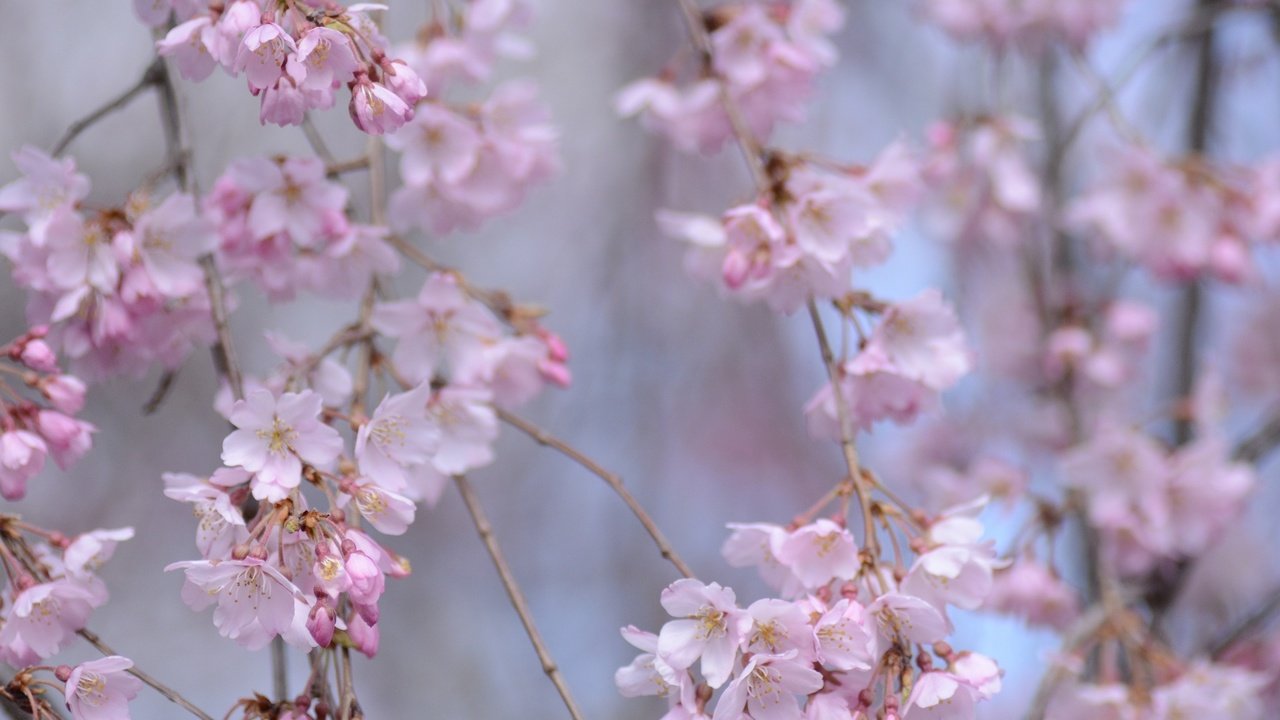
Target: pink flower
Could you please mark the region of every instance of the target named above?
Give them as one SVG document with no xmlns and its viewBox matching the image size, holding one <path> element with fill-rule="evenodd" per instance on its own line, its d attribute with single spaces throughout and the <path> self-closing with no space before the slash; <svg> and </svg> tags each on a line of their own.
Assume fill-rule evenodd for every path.
<svg viewBox="0 0 1280 720">
<path fill-rule="evenodd" d="M 800 720 L 802 716 L 797 695 L 807 695 L 818 691 L 824 684 L 822 676 L 805 662 L 796 658 L 795 650 L 781 655 L 758 654 L 752 656 L 738 676 L 728 686 L 718 702 L 712 720 L 739 720 L 745 710 L 753 720 Z"/>
<path fill-rule="evenodd" d="M 301 482 L 302 462 L 324 467 L 342 453 L 342 437 L 333 429 L 319 420 L 322 401 L 319 395 L 309 390 L 298 393 L 285 393 L 277 398 L 268 390 L 255 390 L 234 405 L 229 419 L 238 429 L 230 434 L 223 443 L 222 459 L 230 467 L 241 467 L 254 474 L 253 493 L 256 498 L 274 503 L 282 500 Z"/>
<path fill-rule="evenodd" d="M 31 146 L 24 146 L 11 155 L 14 163 L 22 173 L 22 177 L 0 187 L 0 213 L 21 213 L 29 226 L 33 243 L 38 246 L 44 245 L 44 226 L 56 209 L 73 206 L 88 195 L 90 184 L 86 176 L 77 172 L 74 160 L 69 158 L 55 159 L 43 151 Z"/>
<path fill-rule="evenodd" d="M 84 628 L 91 611 L 105 599 L 79 583 L 68 579 L 59 579 L 34 585 L 18 593 L 6 610 L 4 622 L 0 627 L 0 658 L 14 666 L 29 665 L 55 654 L 74 633 Z"/>
<path fill-rule="evenodd" d="M 455 184 L 472 171 L 478 160 L 481 137 L 474 122 L 443 105 L 426 102 L 416 110 L 413 120 L 387 140 L 388 145 L 401 151 L 400 171 L 406 184 L 418 186 L 433 182 Z"/>
<path fill-rule="evenodd" d="M 220 634 L 250 647 L 260 647 L 276 635 L 284 635 L 290 631 L 294 622 L 295 603 L 306 603 L 298 588 L 272 565 L 254 557 L 248 557 L 242 560 L 222 559 L 177 562 L 166 566 L 165 570 L 183 569 L 187 578 L 181 596 L 192 610 L 200 611 L 213 604 L 218 605 L 212 618 Z"/>
<path fill-rule="evenodd" d="M 381 532 L 390 535 L 399 535 L 404 533 L 414 520 L 416 507 L 410 499 L 373 484 L 365 484 L 352 488 L 357 510 L 371 525 Z"/>
<path fill-rule="evenodd" d="M 227 488 L 249 483 L 252 477 L 241 469 L 221 468 L 207 479 L 181 473 L 167 473 L 162 476 L 166 487 L 164 494 L 171 499 L 192 504 L 197 523 L 196 546 L 204 559 L 213 559 L 227 557 L 234 546 L 247 540 L 248 533 L 243 515 L 238 507 L 232 503 Z"/>
<path fill-rule="evenodd" d="M 25 496 L 27 482 L 42 470 L 48 450 L 45 441 L 35 434 L 25 430 L 16 429 L 0 433 L 0 492 L 6 500 L 18 500 Z"/>
<path fill-rule="evenodd" d="M 297 46 L 297 60 L 305 69 L 305 87 L 321 90 L 328 90 L 335 85 L 349 82 L 354 76 L 358 63 L 349 37 L 343 33 L 326 27 L 314 27 L 304 32 Z"/>
<path fill-rule="evenodd" d="M 324 234 L 326 221 L 331 214 L 342 214 L 349 192 L 340 184 L 327 180 L 322 160 L 312 157 L 290 157 L 278 162 L 265 158 L 251 158 L 234 163 L 229 172 L 232 181 L 252 195 L 247 221 L 253 238 L 262 240 L 286 231 L 293 242 L 306 247 L 314 247 Z"/>
<path fill-rule="evenodd" d="M 848 530 L 827 519 L 820 519 L 794 531 L 779 546 L 778 560 L 792 570 L 806 588 L 813 589 L 825 586 L 834 580 L 850 580 L 855 577 L 860 566 L 857 549 Z"/>
<path fill-rule="evenodd" d="M 445 475 L 459 474 L 491 463 L 494 458 L 492 444 L 498 435 L 497 417 L 491 403 L 491 393 L 484 389 L 450 385 L 436 392 L 428 404 L 428 414 L 440 431 L 440 441 L 431 460 L 435 469 Z"/>
<path fill-rule="evenodd" d="M 917 558 L 901 587 L 904 592 L 934 600 L 941 611 L 945 602 L 960 608 L 972 610 L 980 606 L 991 590 L 994 570 L 1006 566 L 1007 562 L 998 560 L 993 541 L 982 541 L 983 525 L 976 519 L 988 501 L 983 497 L 968 504 L 946 511 L 942 518 L 930 525 L 924 537 L 925 549 Z"/>
<path fill-rule="evenodd" d="M 95 571 L 113 556 L 117 543 L 130 539 L 134 536 L 134 530 L 131 526 L 112 530 L 97 530 L 78 536 L 64 551 L 63 560 L 69 576 L 85 576 Z"/>
<path fill-rule="evenodd" d="M 730 566 L 737 567 L 756 566 L 762 578 L 772 587 L 780 591 L 783 596 L 792 597 L 798 594 L 803 587 L 790 568 L 777 559 L 782 544 L 789 536 L 788 532 L 780 526 L 766 523 L 739 524 L 731 522 L 728 526 L 733 532 L 723 545 L 721 552 Z"/>
<path fill-rule="evenodd" d="M 163 57 L 172 57 L 181 75 L 190 81 L 197 82 L 207 79 L 219 62 L 213 51 L 220 39 L 208 15 L 201 15 L 172 28 L 165 37 L 156 43 L 158 54 Z"/>
<path fill-rule="evenodd" d="M 930 671 L 922 674 L 916 682 L 902 715 L 903 720 L 935 719 L 940 720 L 972 720 L 975 716 L 975 707 L 981 696 L 979 690 L 952 673 L 940 671 Z"/>
<path fill-rule="evenodd" d="M 264 90 L 276 84 L 284 72 L 284 65 L 287 58 L 298 50 L 292 38 L 281 26 L 274 23 L 264 23 L 247 31 L 237 52 L 233 68 L 235 74 L 245 72 L 250 88 L 256 91 Z"/>
<path fill-rule="evenodd" d="M 104 293 L 111 294 L 116 292 L 121 272 L 112 238 L 98 222 L 86 223 L 78 213 L 65 206 L 54 211 L 49 220 L 45 240 L 49 252 L 48 261 L 49 277 L 56 286 L 65 290 L 80 290 L 87 286 Z"/>
<path fill-rule="evenodd" d="M 717 688 L 727 680 L 732 670 L 740 646 L 751 627 L 751 617 L 736 606 L 733 590 L 714 583 L 708 585 L 693 579 L 678 580 L 663 591 L 660 601 L 667 612 L 678 619 L 667 622 L 659 632 L 657 655 L 676 670 L 685 670 L 701 657 L 701 673 L 712 688 Z"/>
<path fill-rule="evenodd" d="M 755 602 L 746 609 L 753 622 L 751 630 L 746 640 L 744 650 L 752 653 L 775 654 L 794 651 L 801 660 L 813 660 L 816 654 L 808 612 L 797 603 L 773 598 L 765 598 Z"/>
<path fill-rule="evenodd" d="M 175 193 L 158 206 L 144 213 L 135 223 L 136 250 L 154 285 L 164 295 L 175 298 L 190 295 L 203 287 L 203 274 L 196 261 L 202 255 L 213 250 L 216 244 L 216 235 L 212 223 L 197 216 L 194 201 L 190 195 Z"/>
<path fill-rule="evenodd" d="M 395 132 L 413 117 L 413 109 L 398 95 L 383 84 L 369 81 L 367 77 L 356 82 L 352 89 L 352 95 L 349 107 L 351 118 L 358 128 L 367 133 L 377 135 Z"/>
<path fill-rule="evenodd" d="M 875 646 L 875 636 L 865 623 L 865 609 L 854 600 L 843 598 L 822 614 L 813 626 L 813 635 L 816 641 L 818 659 L 824 664 L 838 671 L 855 670 L 869 670 L 876 661 L 873 651 Z"/>
<path fill-rule="evenodd" d="M 1063 632 L 1079 616 L 1080 602 L 1078 595 L 1069 585 L 1043 565 L 1029 560 L 1019 560 L 1007 569 L 996 572 L 991 590 L 984 602 L 984 608 L 994 612 L 1004 613 L 1024 618 L 1029 624 L 1047 626 Z"/>
<path fill-rule="evenodd" d="M 658 656 L 658 637 L 652 633 L 642 631 L 632 625 L 621 629 L 622 636 L 631 645 L 642 651 L 630 664 L 616 670 L 614 678 L 620 694 L 627 698 L 654 695 L 668 699 L 673 703 L 688 700 L 692 705 L 693 685 L 687 671 L 677 671 Z"/>
<path fill-rule="evenodd" d="M 427 404 L 432 392 L 429 384 L 424 383 L 413 390 L 385 397 L 375 410 L 370 420 L 360 427 L 356 437 L 355 454 L 362 473 L 372 481 L 391 491 L 400 492 L 415 484 L 409 479 L 424 472 L 439 442 L 438 427 L 428 419 Z"/>
<path fill-rule="evenodd" d="M 112 655 L 79 664 L 72 669 L 66 680 L 66 704 L 74 720 L 128 720 L 130 716 L 127 705 L 142 689 L 143 682 L 127 672 L 133 665 L 132 661 L 124 657 Z"/>
</svg>

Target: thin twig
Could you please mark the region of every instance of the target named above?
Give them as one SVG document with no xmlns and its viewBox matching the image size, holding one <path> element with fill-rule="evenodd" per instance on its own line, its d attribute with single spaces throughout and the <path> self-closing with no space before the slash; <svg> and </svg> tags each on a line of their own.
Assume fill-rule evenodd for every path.
<svg viewBox="0 0 1280 720">
<path fill-rule="evenodd" d="M 1087 612 L 1065 633 L 1062 647 L 1064 653 L 1072 652 L 1101 630 L 1108 620 L 1110 609 L 1105 605 L 1101 603 L 1095 605 Z M 1034 695 L 1027 716 L 1027 720 L 1041 720 L 1047 712 L 1048 706 L 1058 685 L 1068 676 L 1069 671 L 1060 663 L 1055 665 L 1042 679 Z"/>
<path fill-rule="evenodd" d="M 458 475 L 454 479 L 479 535 L 491 558 L 511 602 L 535 650 L 543 670 L 557 690 L 571 717 L 575 720 L 583 720 L 583 716 L 571 694 L 560 670 L 553 659 L 534 622 L 525 597 L 507 563 L 486 516 L 466 476 Z"/>
<path fill-rule="evenodd" d="M 737 102 L 724 79 L 716 74 L 713 65 L 713 43 L 706 25 L 693 0 L 678 0 L 695 49 L 700 53 L 704 68 L 714 79 L 718 86 L 721 104 L 729 120 L 733 136 L 747 164 L 757 191 L 764 196 L 772 191 L 767 169 L 767 152 L 751 130 Z M 873 553 L 873 558 L 879 558 L 879 547 L 872 515 L 870 489 L 862 476 L 844 401 L 837 384 L 838 372 L 816 305 L 811 297 L 808 307 L 833 392 L 841 427 L 841 445 L 848 472 L 862 511 L 865 529 L 864 543 Z M 780 218 L 786 227 L 786 218 Z"/>
<path fill-rule="evenodd" d="M 1268 452 L 1280 444 L 1280 412 L 1277 412 L 1255 431 L 1244 438 L 1234 449 L 1233 456 L 1236 460 L 1247 463 L 1256 463 Z"/>
<path fill-rule="evenodd" d="M 127 671 L 171 701 L 186 710 L 194 716 L 206 720 L 214 720 L 211 716 L 198 708 L 179 693 L 143 671 L 135 665 Z M 119 655 L 116 651 L 104 643 L 98 635 L 86 628 L 79 631 L 79 635 L 105 655 Z"/>
<path fill-rule="evenodd" d="M 841 434 L 840 445 L 855 495 L 861 509 L 864 526 L 864 546 L 871 551 L 873 560 L 880 557 L 880 548 L 872 514 L 870 492 L 862 473 L 856 448 L 846 400 L 840 386 L 840 371 L 832 351 L 822 320 L 815 302 L 809 298 L 807 306 L 817 339 L 821 357 L 831 388 Z"/>
<path fill-rule="evenodd" d="M 136 83 L 125 91 L 84 117 L 72 123 L 51 150 L 53 156 L 60 156 L 72 142 L 83 132 L 110 114 L 123 108 L 144 91 L 158 85 L 164 81 L 164 65 L 162 59 L 157 57 L 148 67 Z"/>
<path fill-rule="evenodd" d="M 178 373 L 178 368 L 164 372 L 152 394 L 143 406 L 143 411 L 144 415 L 150 415 L 155 413 L 168 395 L 174 384 Z"/>
<path fill-rule="evenodd" d="M 336 164 L 336 158 L 329 149 L 323 138 L 315 127 L 308 112 L 302 119 L 301 127 L 312 150 L 329 166 Z"/>
<path fill-rule="evenodd" d="M 189 127 L 185 120 L 185 110 L 179 99 L 173 69 L 169 62 L 157 57 L 162 77 L 160 87 L 161 117 L 168 157 L 173 164 L 175 177 L 182 191 L 194 196 L 199 194 L 193 167 L 193 156 L 185 133 Z M 216 339 L 211 352 L 216 371 L 228 384 L 235 399 L 244 399 L 243 377 L 229 325 L 229 317 L 223 280 L 212 253 L 201 256 L 199 262 L 203 272 Z M 283 637 L 277 636 L 271 640 L 271 663 L 273 690 L 276 700 L 287 700 L 287 659 Z"/>
<path fill-rule="evenodd" d="M 1238 623 L 1218 640 L 1210 645 L 1208 651 L 1211 657 L 1218 659 L 1235 644 L 1263 625 L 1280 610 L 1280 590 L 1275 590 L 1266 601 Z"/>
<path fill-rule="evenodd" d="M 523 432 L 540 445 L 553 449 L 576 463 L 601 479 L 619 496 L 639 521 L 658 548 L 663 558 L 669 561 L 686 578 L 695 577 L 691 569 L 676 552 L 651 517 L 624 485 L 620 476 L 606 469 L 584 453 L 535 424 L 502 408 L 495 408 L 501 420 Z"/>
</svg>

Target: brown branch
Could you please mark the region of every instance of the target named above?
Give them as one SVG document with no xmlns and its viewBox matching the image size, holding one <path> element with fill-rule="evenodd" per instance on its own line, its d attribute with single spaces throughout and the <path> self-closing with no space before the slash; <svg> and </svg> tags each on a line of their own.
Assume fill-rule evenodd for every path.
<svg viewBox="0 0 1280 720">
<path fill-rule="evenodd" d="M 662 557 L 669 561 L 686 578 L 696 577 L 691 569 L 676 552 L 651 517 L 624 485 L 620 476 L 606 469 L 584 453 L 531 422 L 504 409 L 494 407 L 501 420 L 523 432 L 540 445 L 553 449 L 576 463 L 601 479 L 620 497 L 644 528 L 658 548 Z"/>
<path fill-rule="evenodd" d="M 154 391 L 144 405 L 142 409 L 144 415 L 150 415 L 155 413 L 167 397 L 174 384 L 179 370 L 176 368 L 173 370 L 164 371 Z"/>
<path fill-rule="evenodd" d="M 137 82 L 122 93 L 96 109 L 84 117 L 72 123 L 51 150 L 51 155 L 58 156 L 83 132 L 110 114 L 119 110 L 126 106 L 141 93 L 164 82 L 164 63 L 158 56 L 147 68 Z"/>
<path fill-rule="evenodd" d="M 1248 635 L 1262 626 L 1280 610 L 1280 590 L 1275 590 L 1264 603 L 1244 618 L 1218 640 L 1209 646 L 1209 655 L 1215 659 L 1219 659 L 1224 653 L 1241 640 L 1245 639 Z"/>
<path fill-rule="evenodd" d="M 211 716 L 198 708 L 179 693 L 143 671 L 135 665 L 127 671 L 171 701 L 186 710 L 194 716 L 206 720 L 214 720 Z M 102 641 L 98 635 L 86 628 L 79 631 L 79 635 L 105 655 L 119 655 L 116 651 Z"/>
<path fill-rule="evenodd" d="M 1256 463 L 1266 454 L 1280 444 L 1280 412 L 1278 412 L 1252 433 L 1244 438 L 1234 449 L 1233 456 L 1236 460 L 1247 463 Z"/>
<path fill-rule="evenodd" d="M 767 153 L 746 122 L 742 112 L 723 78 L 716 75 L 713 66 L 713 46 L 709 31 L 693 0 L 678 0 L 695 49 L 699 52 L 706 71 L 717 83 L 722 106 L 729 120 L 733 136 L 747 164 L 757 191 L 763 195 L 772 192 L 767 170 Z M 838 370 L 815 303 L 810 297 L 808 307 L 833 393 L 841 427 L 841 446 L 847 469 L 862 511 L 865 529 L 864 545 L 873 551 L 873 559 L 879 558 L 879 547 L 872 515 L 870 489 L 861 473 L 844 399 L 838 388 Z M 787 219 L 779 215 L 779 220 L 790 230 Z"/>
<path fill-rule="evenodd" d="M 486 516 L 466 476 L 458 475 L 454 479 L 479 535 L 491 558 L 511 602 L 535 650 L 543 670 L 557 690 L 569 713 L 574 720 L 583 720 L 583 715 L 578 708 L 560 671 L 545 644 L 533 620 L 525 598 L 507 563 Z"/>
<path fill-rule="evenodd" d="M 856 448 L 846 400 L 840 388 L 840 371 L 831 348 L 822 320 L 815 302 L 810 298 L 807 307 L 817 340 L 821 357 L 831 388 L 841 433 L 840 445 L 854 493 L 861 509 L 864 526 L 864 546 L 871 550 L 873 560 L 878 559 L 881 553 L 872 514 L 870 490 L 862 473 Z"/>
</svg>

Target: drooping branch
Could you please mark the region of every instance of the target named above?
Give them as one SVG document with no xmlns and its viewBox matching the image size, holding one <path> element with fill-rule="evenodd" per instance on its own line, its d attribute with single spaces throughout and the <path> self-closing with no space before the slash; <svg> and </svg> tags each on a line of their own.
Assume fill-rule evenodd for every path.
<svg viewBox="0 0 1280 720">
<path fill-rule="evenodd" d="M 59 157 L 79 135 L 107 116 L 125 107 L 134 99 L 148 89 L 159 86 L 165 81 L 165 66 L 163 60 L 157 57 L 147 68 L 139 79 L 134 85 L 85 116 L 72 123 L 51 150 L 51 155 Z"/>
<path fill-rule="evenodd" d="M 492 527 L 466 477 L 458 474 L 454 479 L 479 535 L 491 558 L 506 592 L 535 650 L 544 672 L 555 687 L 573 720 L 583 720 L 583 716 L 567 685 L 559 668 L 551 655 L 534 622 L 525 597 L 515 578 L 493 533 Z"/>
<path fill-rule="evenodd" d="M 623 501 L 639 521 L 658 548 L 663 558 L 670 561 L 685 578 L 695 578 L 693 571 L 676 552 L 654 521 L 625 486 L 620 476 L 608 470 L 581 451 L 538 426 L 511 412 L 497 407 L 497 412 L 500 419 L 523 432 L 539 444 L 557 451 L 604 481 Z"/>
</svg>

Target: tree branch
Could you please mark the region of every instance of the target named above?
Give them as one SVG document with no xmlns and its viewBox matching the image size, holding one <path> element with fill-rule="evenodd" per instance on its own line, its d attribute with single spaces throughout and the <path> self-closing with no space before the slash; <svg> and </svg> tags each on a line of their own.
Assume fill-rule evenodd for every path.
<svg viewBox="0 0 1280 720">
<path fill-rule="evenodd" d="M 507 563 L 486 516 L 466 476 L 458 475 L 454 479 L 479 535 L 491 558 L 511 602 L 535 650 L 544 672 L 555 687 L 573 720 L 583 720 L 583 716 L 572 696 L 559 669 L 546 646 L 534 622 L 525 597 Z"/>
<path fill-rule="evenodd" d="M 179 693 L 143 671 L 135 665 L 127 671 L 171 701 L 202 720 L 214 720 L 211 716 L 198 708 Z M 79 635 L 105 655 L 119 655 L 116 651 L 102 641 L 98 635 L 86 628 L 79 631 Z"/>
<path fill-rule="evenodd" d="M 601 479 L 619 496 L 639 521 L 658 548 L 663 558 L 669 561 L 686 579 L 695 577 L 694 573 L 672 547 L 651 517 L 623 484 L 621 477 L 605 468 L 582 452 L 538 426 L 504 409 L 495 408 L 500 419 L 523 432 L 540 445 L 553 449 L 576 463 Z"/>
<path fill-rule="evenodd" d="M 147 68 L 137 82 L 122 93 L 82 118 L 72 123 L 51 150 L 51 155 L 58 156 L 83 132 L 101 120 L 106 116 L 127 106 L 133 99 L 146 90 L 159 85 L 164 81 L 165 70 L 163 60 L 157 57 Z"/>
</svg>

